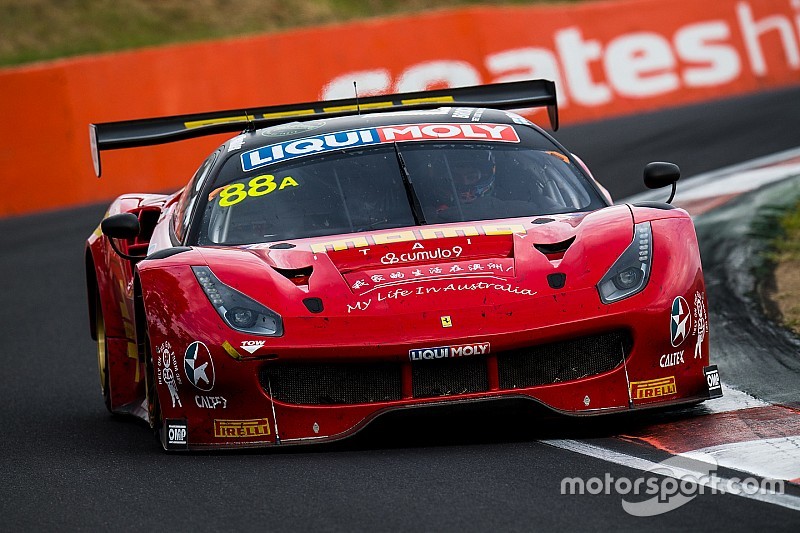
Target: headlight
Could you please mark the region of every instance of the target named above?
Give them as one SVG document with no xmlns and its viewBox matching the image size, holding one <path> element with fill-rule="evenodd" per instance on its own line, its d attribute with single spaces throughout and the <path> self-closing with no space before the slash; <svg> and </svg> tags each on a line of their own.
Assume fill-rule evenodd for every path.
<svg viewBox="0 0 800 533">
<path fill-rule="evenodd" d="M 643 290 L 649 280 L 652 258 L 652 234 L 650 222 L 635 224 L 633 241 L 612 266 L 597 285 L 598 290 L 601 300 L 607 304 L 629 297 Z"/>
<path fill-rule="evenodd" d="M 271 336 L 281 336 L 283 332 L 282 318 L 277 313 L 221 282 L 207 266 L 193 266 L 192 269 L 199 283 L 212 304 L 224 321 L 235 330 L 258 335 Z"/>
</svg>

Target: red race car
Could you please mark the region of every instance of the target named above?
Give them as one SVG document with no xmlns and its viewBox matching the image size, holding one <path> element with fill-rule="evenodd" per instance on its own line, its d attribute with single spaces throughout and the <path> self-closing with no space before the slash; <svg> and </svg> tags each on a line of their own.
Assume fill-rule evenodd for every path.
<svg viewBox="0 0 800 533">
<path fill-rule="evenodd" d="M 207 157 L 185 187 L 173 194 L 127 194 L 115 199 L 97 231 L 88 240 L 85 255 L 92 333 L 97 342 L 102 393 L 109 411 L 134 415 L 148 421 L 166 449 L 230 448 L 320 442 L 348 437 L 382 413 L 412 407 L 515 397 L 529 399 L 567 415 L 593 415 L 693 403 L 722 394 L 717 369 L 709 365 L 706 293 L 694 227 L 687 213 L 666 203 L 615 206 L 581 161 L 542 129 L 510 110 L 546 106 L 553 129 L 558 127 L 555 88 L 551 81 L 531 81 L 90 125 L 93 154 L 98 176 L 101 150 L 149 145 L 221 132 L 241 132 Z M 643 172 L 649 187 L 675 186 L 680 170 L 670 163 L 650 163 Z"/>
</svg>

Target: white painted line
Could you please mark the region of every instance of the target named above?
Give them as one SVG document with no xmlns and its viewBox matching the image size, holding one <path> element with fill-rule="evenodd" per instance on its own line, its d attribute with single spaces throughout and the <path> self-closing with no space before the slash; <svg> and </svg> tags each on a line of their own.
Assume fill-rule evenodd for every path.
<svg viewBox="0 0 800 533">
<path fill-rule="evenodd" d="M 694 182 L 714 181 L 718 180 L 721 176 L 737 173 L 755 168 L 778 165 L 784 162 L 795 158 L 800 157 L 800 147 L 795 148 L 772 154 L 719 169 L 694 176 L 690 180 Z"/>
<path fill-rule="evenodd" d="M 722 444 L 678 454 L 696 460 L 703 460 L 710 456 L 721 466 L 772 479 L 789 480 L 800 478 L 800 436 L 791 436 Z"/>
<path fill-rule="evenodd" d="M 789 164 L 781 164 L 800 156 L 800 148 L 795 148 L 713 171 L 682 179 L 678 183 L 676 201 L 680 202 L 703 197 L 700 191 L 707 197 L 716 197 L 729 193 L 742 192 L 754 189 L 759 186 L 779 180 L 800 172 L 800 165 L 795 163 Z M 662 189 L 643 192 L 615 202 L 618 203 L 631 203 L 656 200 L 663 201 L 668 195 L 668 189 Z M 757 172 L 746 179 L 731 178 L 724 181 L 726 185 L 724 189 L 720 187 L 721 180 L 733 175 L 752 171 Z M 746 183 L 747 179 L 753 179 L 753 176 L 763 181 L 752 187 L 741 189 Z M 729 191 L 726 186 L 729 181 L 737 187 Z M 763 174 L 754 169 L 764 170 Z M 773 167 L 775 174 L 770 173 Z"/>
<path fill-rule="evenodd" d="M 722 385 L 723 391 L 723 397 L 710 400 L 703 403 L 701 408 L 709 414 L 730 412 L 740 410 L 761 407 L 765 407 L 773 405 L 765 401 L 756 398 L 746 393 L 731 387 L 723 383 Z"/>
<path fill-rule="evenodd" d="M 762 488 L 753 493 L 741 481 L 734 478 L 725 478 L 718 476 L 709 476 L 700 469 L 689 469 L 669 464 L 670 460 L 660 463 L 656 463 L 648 460 L 580 441 L 561 439 L 539 441 L 547 445 L 577 453 L 641 471 L 664 476 L 680 480 L 680 484 L 689 483 L 726 493 L 794 510 L 800 511 L 800 497 L 783 493 L 766 491 Z M 713 470 L 713 464 L 708 464 L 709 470 Z M 623 508 L 627 502 L 623 498 Z"/>
<path fill-rule="evenodd" d="M 681 193 L 679 200 L 683 202 L 720 196 L 730 194 L 741 194 L 784 179 L 800 174 L 800 164 L 797 163 L 750 170 L 744 170 L 739 173 L 715 180 L 705 180 L 701 183 L 694 182 L 692 187 L 686 187 Z"/>
</svg>

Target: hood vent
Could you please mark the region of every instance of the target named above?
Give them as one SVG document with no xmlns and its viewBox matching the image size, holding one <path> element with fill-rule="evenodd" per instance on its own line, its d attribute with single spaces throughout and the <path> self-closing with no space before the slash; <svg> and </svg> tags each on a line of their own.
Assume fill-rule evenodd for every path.
<svg viewBox="0 0 800 533">
<path fill-rule="evenodd" d="M 294 269 L 290 269 L 280 268 L 273 266 L 274 270 L 288 279 L 298 286 L 307 286 L 309 282 L 309 279 L 313 271 L 313 267 L 311 266 Z"/>
<path fill-rule="evenodd" d="M 533 246 L 542 253 L 548 256 L 548 259 L 555 259 L 551 256 L 562 256 L 555 258 L 560 259 L 567 250 L 573 243 L 576 237 L 574 236 L 566 240 L 560 242 L 548 244 L 534 244 Z"/>
<path fill-rule="evenodd" d="M 291 243 L 281 242 L 283 243 L 277 243 L 270 246 L 269 249 L 291 249 L 296 247 L 297 246 Z"/>
</svg>

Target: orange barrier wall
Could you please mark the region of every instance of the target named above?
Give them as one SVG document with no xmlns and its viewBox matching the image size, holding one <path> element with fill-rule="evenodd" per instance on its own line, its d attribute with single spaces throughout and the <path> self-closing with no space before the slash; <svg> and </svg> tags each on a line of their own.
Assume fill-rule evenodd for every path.
<svg viewBox="0 0 800 533">
<path fill-rule="evenodd" d="M 183 185 L 205 156 L 225 138 L 216 137 L 103 153 L 104 178 L 94 179 L 86 127 L 89 123 L 352 96 L 354 79 L 361 95 L 542 77 L 557 80 L 562 124 L 695 102 L 764 89 L 800 83 L 800 0 L 632 0 L 543 7 L 484 7 L 375 20 L 268 35 L 72 59 L 0 71 L 0 182 L 0 217 L 108 200 L 123 192 L 167 191 Z"/>
</svg>

